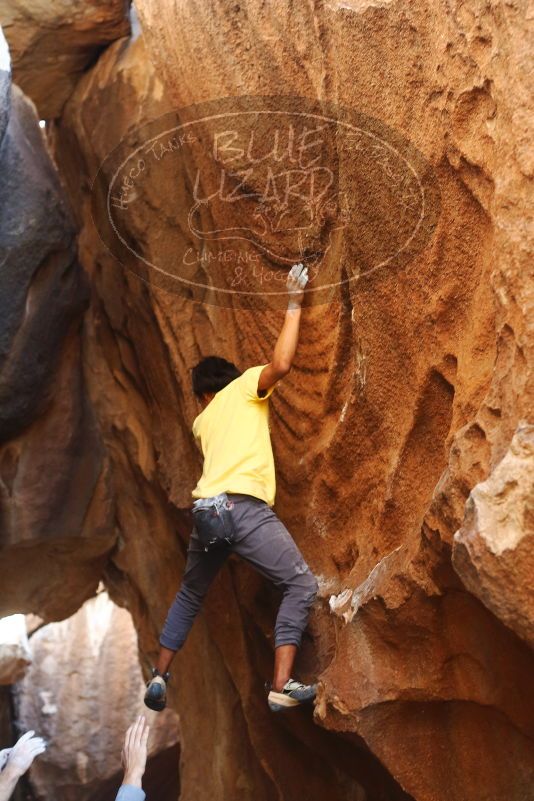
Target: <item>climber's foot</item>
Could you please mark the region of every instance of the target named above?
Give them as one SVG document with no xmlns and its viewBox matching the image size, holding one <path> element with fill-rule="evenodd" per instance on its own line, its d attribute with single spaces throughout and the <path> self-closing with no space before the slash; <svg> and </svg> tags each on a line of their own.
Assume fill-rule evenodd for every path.
<svg viewBox="0 0 534 801">
<path fill-rule="evenodd" d="M 144 698 L 145 705 L 152 710 L 157 711 L 162 711 L 166 705 L 167 683 L 169 679 L 169 673 L 162 675 L 154 668 L 152 669 L 153 677 L 147 684 L 147 689 Z"/>
<path fill-rule="evenodd" d="M 265 686 L 268 691 L 268 700 L 269 708 L 274 712 L 280 712 L 296 706 L 312 703 L 316 696 L 317 684 L 309 685 L 297 681 L 293 679 L 289 679 L 280 692 L 273 691 L 271 683 L 267 682 Z"/>
</svg>

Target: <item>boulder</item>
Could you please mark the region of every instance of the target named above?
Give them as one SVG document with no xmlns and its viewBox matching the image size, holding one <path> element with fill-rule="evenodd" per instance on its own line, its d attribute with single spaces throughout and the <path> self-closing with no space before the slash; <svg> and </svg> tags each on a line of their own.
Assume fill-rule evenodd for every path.
<svg viewBox="0 0 534 801">
<path fill-rule="evenodd" d="M 157 714 L 143 706 L 144 684 L 138 659 L 137 638 L 129 613 L 113 604 L 104 591 L 88 601 L 70 619 L 44 626 L 30 637 L 32 665 L 15 689 L 17 724 L 20 730 L 33 729 L 48 741 L 47 751 L 34 762 L 30 772 L 31 783 L 38 797 L 44 801 L 89 801 L 114 777 L 116 793 L 122 778 L 120 774 L 121 752 L 126 730 L 138 715 L 146 713 L 151 729 L 149 739 L 149 760 L 177 746 L 180 734 L 178 717 L 171 709 Z M 169 792 L 157 797 L 164 801 L 176 799 L 179 788 L 178 765 L 179 748 L 174 748 L 174 779 Z"/>
<path fill-rule="evenodd" d="M 522 552 L 530 524 L 523 467 L 507 466 L 523 483 L 507 491 L 516 548 L 495 558 L 494 542 L 510 536 L 477 521 L 465 521 L 479 541 L 463 553 L 465 504 L 471 492 L 497 473 L 521 421 L 529 419 L 532 396 L 532 338 L 528 328 L 530 249 L 524 215 L 532 177 L 527 25 L 518 7 L 454 2 L 396 4 L 332 0 L 329 4 L 202 3 L 137 0 L 142 32 L 111 44 L 78 82 L 48 136 L 80 230 L 78 251 L 92 294 L 82 330 L 84 378 L 81 394 L 95 420 L 94 436 L 77 445 L 78 462 L 88 460 L 81 491 L 62 495 L 72 501 L 67 593 L 45 572 L 11 561 L 9 595 L 39 614 L 66 615 L 102 573 L 110 595 L 133 615 L 145 672 L 157 653 L 159 632 L 182 575 L 191 524 L 189 506 L 201 465 L 190 428 L 198 409 L 190 388 L 190 368 L 203 356 L 218 352 L 243 368 L 268 361 L 283 319 L 282 304 L 261 288 L 283 276 L 295 254 L 310 261 L 336 290 L 305 302 L 295 363 L 270 400 L 272 437 L 277 466 L 276 512 L 290 530 L 319 581 L 320 592 L 295 670 L 299 677 L 321 681 L 314 717 L 304 709 L 282 719 L 268 713 L 263 685 L 272 670 L 273 626 L 280 593 L 233 556 L 217 577 L 175 667 L 170 700 L 181 722 L 181 799 L 228 798 L 244 801 L 350 799 L 438 801 L 526 801 L 534 781 L 532 682 L 534 657 L 527 641 L 528 578 Z M 244 175 L 257 153 L 227 138 L 257 130 L 272 160 L 297 157 L 286 135 L 284 152 L 270 150 L 277 127 L 272 116 L 281 93 L 280 108 L 329 115 L 319 155 L 336 191 L 327 203 L 297 203 L 291 183 L 290 225 L 274 235 L 287 210 L 260 192 L 266 168 Z M 374 258 L 421 206 L 427 199 L 415 246 L 377 263 Z M 224 158 L 235 160 L 245 182 L 237 196 L 212 192 Z M 216 126 L 214 109 L 227 116 L 233 106 L 248 123 L 238 129 Z M 37 554 L 53 553 L 38 526 L 27 526 L 28 542 Z M 236 293 L 221 301 L 245 262 L 249 303 Z M 84 547 L 97 531 L 103 538 L 90 569 Z M 519 585 L 504 603 L 497 591 L 505 576 Z M 297 231 L 307 210 L 311 216 L 308 247 Z M 247 233 L 241 251 L 235 244 L 235 219 Z M 335 111 L 351 137 L 333 135 Z M 510 501 L 516 494 L 525 513 L 515 517 Z M 107 193 L 117 174 L 122 178 L 119 194 Z M 410 166 L 400 173 L 391 148 Z M 50 481 L 33 494 L 51 498 Z M 222 150 L 212 150 L 216 135 L 226 135 Z M 14 529 L 9 555 L 21 547 Z M 83 526 L 73 512 L 88 507 Z M 20 427 L 16 446 L 31 439 Z"/>
<path fill-rule="evenodd" d="M 11 65 L 9 49 L 2 30 L 0 26 L 0 146 L 2 141 L 9 117 L 11 76 Z"/>
<path fill-rule="evenodd" d="M 476 596 L 501 620 L 527 642 L 534 647 L 534 452 L 534 426 L 522 421 L 513 437 L 508 450 L 486 481 L 479 483 L 471 490 L 465 509 L 464 521 L 454 536 L 452 559 L 454 567 L 471 593 Z"/>
<path fill-rule="evenodd" d="M 43 3 L 33 0 L 5 0 L 2 7 L 2 25 L 11 50 L 13 64 L 14 80 L 36 105 L 40 118 L 48 120 L 59 116 L 63 106 L 82 74 L 97 57 L 100 51 L 111 42 L 127 34 L 129 30 L 128 3 L 123 0 L 98 0 L 67 2 L 60 0 Z"/>
<path fill-rule="evenodd" d="M 96 420 L 87 399 L 80 353 L 82 316 L 88 301 L 88 284 L 78 262 L 74 223 L 34 107 L 17 86 L 10 86 L 10 72 L 0 69 L 0 122 L 7 115 L 0 150 L 0 405 L 0 615 L 31 611 L 50 621 L 73 613 L 96 589 L 104 563 L 116 537 L 110 525 L 111 516 L 104 455 Z"/>
<path fill-rule="evenodd" d="M 25 622 L 23 615 L 13 615 L 0 619 L 0 685 L 9 685 L 13 684 L 21 679 L 31 661 Z"/>
</svg>

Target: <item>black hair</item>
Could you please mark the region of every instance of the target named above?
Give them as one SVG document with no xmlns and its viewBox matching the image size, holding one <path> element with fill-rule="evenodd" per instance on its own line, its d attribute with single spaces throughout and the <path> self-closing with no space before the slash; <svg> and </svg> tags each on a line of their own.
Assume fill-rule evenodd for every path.
<svg viewBox="0 0 534 801">
<path fill-rule="evenodd" d="M 241 375 L 241 371 L 232 363 L 223 358 L 215 356 L 208 356 L 200 361 L 192 370 L 192 381 L 194 394 L 199 397 L 205 394 L 219 391 L 229 384 L 233 380 Z"/>
</svg>

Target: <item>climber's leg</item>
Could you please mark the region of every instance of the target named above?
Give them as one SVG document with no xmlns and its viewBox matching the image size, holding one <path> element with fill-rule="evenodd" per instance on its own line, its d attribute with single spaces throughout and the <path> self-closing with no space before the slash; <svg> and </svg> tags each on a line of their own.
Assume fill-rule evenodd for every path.
<svg viewBox="0 0 534 801">
<path fill-rule="evenodd" d="M 183 646 L 204 598 L 215 576 L 230 554 L 229 548 L 221 547 L 205 551 L 199 541 L 194 528 L 189 541 L 186 565 L 181 585 L 173 603 L 169 610 L 160 638 L 160 651 L 156 667 L 153 670 L 153 678 L 148 682 L 145 697 L 145 705 L 156 711 L 160 711 L 166 706 L 166 687 L 169 677 L 168 670 L 177 651 Z"/>
<path fill-rule="evenodd" d="M 157 672 L 162 676 L 168 672 L 177 650 L 168 649 L 160 645 L 160 649 L 156 667 Z"/>
<path fill-rule="evenodd" d="M 252 499 L 244 502 L 236 503 L 232 512 L 237 531 L 232 550 L 248 561 L 263 575 L 283 590 L 283 596 L 275 624 L 275 666 L 272 689 L 279 694 L 289 682 L 297 650 L 301 643 L 303 631 L 306 627 L 310 609 L 316 597 L 319 585 L 290 534 L 273 510 L 263 501 Z M 300 688 L 300 694 L 304 696 L 303 685 L 293 681 L 292 691 L 296 690 L 296 683 Z M 312 690 L 305 690 L 310 695 Z"/>
<path fill-rule="evenodd" d="M 290 644 L 280 645 L 275 648 L 275 656 L 274 675 L 272 684 L 272 688 L 277 692 L 281 692 L 284 686 L 292 675 L 294 661 L 298 650 L 296 645 Z"/>
<path fill-rule="evenodd" d="M 169 666 L 175 652 L 183 646 L 204 598 L 214 578 L 230 554 L 229 547 L 219 547 L 204 551 L 194 528 L 189 541 L 186 565 L 181 585 L 173 603 L 170 608 L 160 638 L 160 644 L 165 651 L 160 655 L 162 667 Z M 159 672 L 165 673 L 166 669 Z"/>
</svg>

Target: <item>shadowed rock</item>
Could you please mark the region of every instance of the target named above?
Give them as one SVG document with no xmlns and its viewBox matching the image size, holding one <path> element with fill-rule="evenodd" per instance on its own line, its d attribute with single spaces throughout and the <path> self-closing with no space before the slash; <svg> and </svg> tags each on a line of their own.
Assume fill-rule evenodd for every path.
<svg viewBox="0 0 534 801">
<path fill-rule="evenodd" d="M 64 616 L 67 609 L 72 612 L 94 591 L 102 569 L 102 564 L 115 538 L 112 529 L 101 527 L 110 510 L 103 505 L 103 453 L 93 414 L 87 402 L 80 355 L 80 327 L 88 299 L 88 286 L 78 262 L 74 224 L 32 104 L 15 85 L 10 90 L 2 71 L 1 120 L 8 118 L 0 146 L 0 402 L 0 587 L 1 614 L 32 610 L 48 620 Z M 101 486 L 99 509 L 93 513 L 92 501 Z"/>
</svg>

